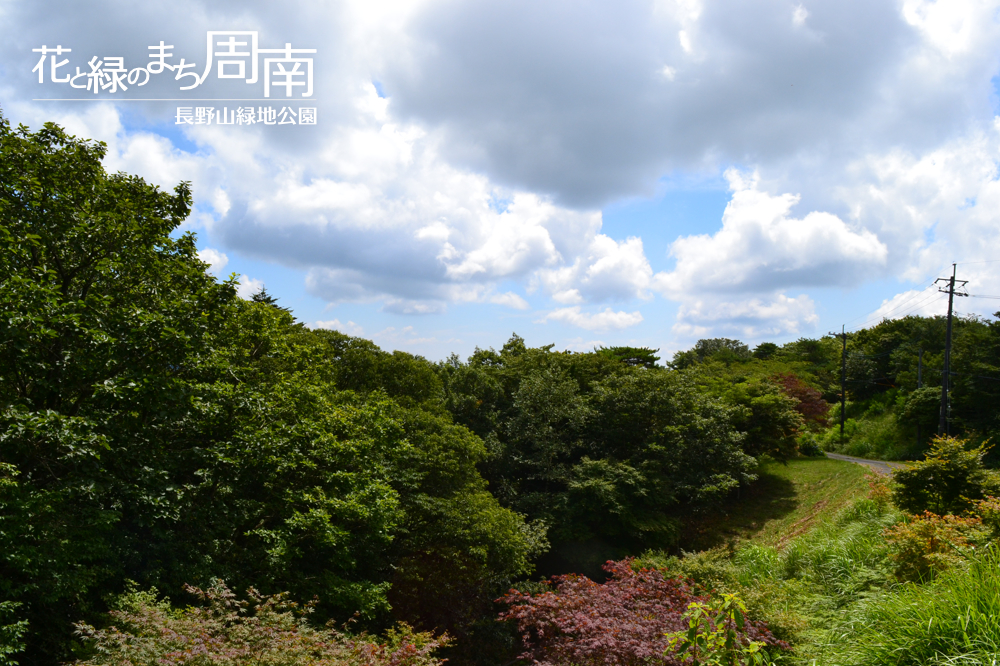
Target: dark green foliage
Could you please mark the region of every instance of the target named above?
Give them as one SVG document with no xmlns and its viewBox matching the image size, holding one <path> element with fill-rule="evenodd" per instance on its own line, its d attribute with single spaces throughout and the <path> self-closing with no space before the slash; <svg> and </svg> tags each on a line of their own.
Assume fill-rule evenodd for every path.
<svg viewBox="0 0 1000 666">
<path fill-rule="evenodd" d="M 608 356 L 614 358 L 627 365 L 636 367 L 639 366 L 649 369 L 656 367 L 656 362 L 661 358 L 655 355 L 658 349 L 654 350 L 649 348 L 643 347 L 614 346 L 609 348 L 599 347 L 595 349 L 596 353 Z"/>
<path fill-rule="evenodd" d="M 260 291 L 252 295 L 250 300 L 257 303 L 262 303 L 276 308 L 282 311 L 290 314 L 292 312 L 287 308 L 277 305 L 278 300 L 280 299 L 267 292 L 266 287 L 261 287 Z"/>
<path fill-rule="evenodd" d="M 767 360 L 773 357 L 778 352 L 779 348 L 777 344 L 769 342 L 762 342 L 755 347 L 752 353 L 753 357 L 762 360 Z"/>
<path fill-rule="evenodd" d="M 938 437 L 933 440 L 924 460 L 894 471 L 893 501 L 902 510 L 915 514 L 929 511 L 939 515 L 962 514 L 971 507 L 973 501 L 982 499 L 987 496 L 1000 494 L 1000 477 L 994 472 L 984 468 L 983 459 L 986 451 L 984 446 L 970 447 L 967 441 L 948 437 Z"/>
<path fill-rule="evenodd" d="M 491 455 L 481 467 L 492 491 L 504 505 L 548 525 L 554 548 L 620 554 L 649 545 L 667 545 L 676 537 L 676 522 L 671 515 L 682 510 L 705 510 L 754 478 L 755 460 L 742 449 L 747 434 L 733 426 L 746 420 L 749 411 L 724 399 L 712 397 L 686 375 L 643 366 L 631 366 L 602 351 L 586 354 L 552 352 L 550 347 L 530 349 L 515 335 L 500 352 L 479 350 L 464 364 L 455 357 L 440 366 L 449 408 L 457 420 L 484 438 Z"/>
<path fill-rule="evenodd" d="M 713 360 L 728 364 L 750 360 L 752 355 L 747 345 L 738 340 L 724 338 L 700 339 L 691 350 L 675 353 L 670 365 L 673 369 L 683 369 L 708 360 Z"/>
<path fill-rule="evenodd" d="M 847 351 L 848 438 L 842 445 L 838 435 L 826 437 L 828 444 L 848 453 L 871 457 L 920 458 L 930 439 L 938 431 L 946 321 L 943 316 L 929 318 L 910 316 L 897 320 L 886 320 L 875 326 L 849 335 Z M 948 428 L 950 434 L 984 441 L 1000 433 L 1000 323 L 974 316 L 955 318 Z M 923 353 L 922 372 L 919 361 L 921 349 Z"/>
</svg>

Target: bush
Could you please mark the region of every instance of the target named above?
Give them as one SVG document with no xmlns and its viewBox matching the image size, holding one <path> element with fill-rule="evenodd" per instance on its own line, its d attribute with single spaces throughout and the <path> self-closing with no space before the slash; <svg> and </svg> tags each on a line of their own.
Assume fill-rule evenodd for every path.
<svg viewBox="0 0 1000 666">
<path fill-rule="evenodd" d="M 516 622 L 526 649 L 520 657 L 538 664 L 613 665 L 654 664 L 681 665 L 687 659 L 677 653 L 680 643 L 671 639 L 690 630 L 689 613 L 691 604 L 709 604 L 709 597 L 696 593 L 690 582 L 680 578 L 668 578 L 659 570 L 647 569 L 633 570 L 631 560 L 608 562 L 604 568 L 612 577 L 605 584 L 598 584 L 583 576 L 571 575 L 553 577 L 557 589 L 531 595 L 513 590 L 502 600 L 511 606 L 500 618 Z M 758 642 L 777 647 L 788 647 L 773 636 L 764 623 L 747 620 L 742 629 L 736 628 L 736 639 L 743 645 Z"/>
<path fill-rule="evenodd" d="M 824 454 L 815 435 L 809 432 L 805 432 L 800 435 L 798 442 L 798 451 L 800 455 L 808 457 L 823 457 Z"/>
<path fill-rule="evenodd" d="M 750 641 L 742 634 L 746 625 L 746 607 L 736 595 L 727 593 L 713 603 L 691 602 L 684 616 L 688 623 L 688 631 L 675 633 L 671 638 L 670 648 L 676 651 L 678 656 L 683 655 L 691 659 L 693 664 L 708 666 L 741 666 L 746 665 L 765 666 L 770 662 L 767 652 L 763 650 L 765 643 L 761 641 Z"/>
<path fill-rule="evenodd" d="M 990 538 L 995 539 L 1000 538 L 1000 498 L 991 496 L 981 500 L 973 501 L 973 508 L 971 512 L 975 515 L 979 516 L 984 526 L 990 530 Z"/>
<path fill-rule="evenodd" d="M 968 441 L 951 437 L 935 437 L 924 461 L 917 462 L 907 468 L 894 470 L 893 477 L 896 486 L 893 492 L 893 500 L 900 509 L 913 514 L 930 511 L 939 515 L 959 515 L 970 509 L 974 501 L 982 499 L 987 496 L 1000 494 L 1000 481 L 995 473 L 984 468 L 983 459 L 987 450 L 984 444 L 974 448 L 968 448 Z"/>
<path fill-rule="evenodd" d="M 974 517 L 963 517 L 951 515 L 940 516 L 926 511 L 886 530 L 884 534 L 891 548 L 890 558 L 896 563 L 895 576 L 901 581 L 927 581 L 943 571 L 964 564 L 975 550 L 976 544 L 984 542 L 987 535 L 981 519 Z"/>
<path fill-rule="evenodd" d="M 203 605 L 180 610 L 171 609 L 168 599 L 158 600 L 156 589 L 147 592 L 133 590 L 119 599 L 119 608 L 109 613 L 115 625 L 99 630 L 85 624 L 77 624 L 77 634 L 94 654 L 91 658 L 75 662 L 77 666 L 94 666 L 132 664 L 170 664 L 174 666 L 239 666 L 250 663 L 262 666 L 437 666 L 442 662 L 432 656 L 433 650 L 449 642 L 446 636 L 435 638 L 428 633 L 415 633 L 404 624 L 389 632 L 384 643 L 367 636 L 350 637 L 330 627 L 320 629 L 312 627 L 307 620 L 313 604 L 300 606 L 289 600 L 287 594 L 263 595 L 250 588 L 246 600 L 240 600 L 218 579 L 208 590 L 185 586 Z"/>
</svg>

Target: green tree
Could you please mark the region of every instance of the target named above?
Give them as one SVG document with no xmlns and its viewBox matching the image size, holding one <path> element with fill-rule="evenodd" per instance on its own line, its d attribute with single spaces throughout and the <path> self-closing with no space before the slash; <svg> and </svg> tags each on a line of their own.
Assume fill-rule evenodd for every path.
<svg viewBox="0 0 1000 666">
<path fill-rule="evenodd" d="M 28 645 L 55 660 L 70 617 L 82 617 L 96 607 L 123 562 L 130 564 L 154 517 L 168 512 L 178 489 L 160 473 L 177 452 L 162 437 L 189 410 L 191 397 L 182 378 L 192 356 L 205 348 L 207 331 L 224 317 L 235 294 L 231 283 L 217 284 L 197 257 L 192 235 L 170 236 L 190 210 L 190 188 L 183 182 L 170 194 L 126 174 L 108 175 L 101 166 L 105 145 L 76 139 L 50 123 L 34 134 L 22 126 L 14 129 L 0 116 L 0 309 L 0 460 L 11 468 L 15 482 L 0 490 L 0 524 L 6 544 L 0 556 L 0 597 L 21 601 L 32 630 Z"/>
<path fill-rule="evenodd" d="M 940 515 L 952 514 L 959 515 L 968 510 L 975 500 L 980 500 L 987 496 L 1000 494 L 1000 479 L 996 473 L 984 467 L 985 446 L 970 447 L 968 441 L 950 437 L 937 437 L 932 441 L 925 460 L 916 462 L 905 468 L 895 470 L 893 474 L 894 483 L 893 500 L 898 507 L 910 513 L 916 514 L 928 511 Z"/>
<path fill-rule="evenodd" d="M 595 352 L 615 359 L 627 365 L 635 367 L 641 366 L 650 369 L 656 367 L 656 363 L 661 358 L 655 355 L 658 350 L 642 347 L 613 346 L 611 347 L 599 347 L 595 349 Z"/>
<path fill-rule="evenodd" d="M 738 340 L 724 338 L 700 339 L 691 350 L 675 353 L 670 365 L 673 369 L 684 369 L 711 359 L 727 364 L 742 362 L 752 358 L 752 354 L 747 345 Z"/>
</svg>

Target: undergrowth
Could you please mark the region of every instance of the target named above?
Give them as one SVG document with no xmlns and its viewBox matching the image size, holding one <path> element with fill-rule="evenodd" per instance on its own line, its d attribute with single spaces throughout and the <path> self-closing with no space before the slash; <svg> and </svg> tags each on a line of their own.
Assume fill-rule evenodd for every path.
<svg viewBox="0 0 1000 666">
<path fill-rule="evenodd" d="M 675 557 L 650 551 L 634 565 L 660 567 L 674 574 L 689 577 L 706 591 L 734 594 L 745 601 L 750 617 L 765 621 L 776 638 L 792 644 L 792 650 L 780 655 L 781 663 L 820 666 L 1000 665 L 1000 542 L 1000 500 L 993 498 L 971 502 L 968 514 L 941 516 L 927 512 L 909 516 L 892 506 L 889 480 L 871 474 L 869 497 L 851 502 L 831 520 L 778 546 L 757 541 Z"/>
</svg>

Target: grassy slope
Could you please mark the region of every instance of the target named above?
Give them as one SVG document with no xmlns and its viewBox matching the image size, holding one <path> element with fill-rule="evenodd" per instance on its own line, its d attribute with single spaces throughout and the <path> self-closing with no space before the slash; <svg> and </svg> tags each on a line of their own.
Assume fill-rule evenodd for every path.
<svg viewBox="0 0 1000 666">
<path fill-rule="evenodd" d="M 785 464 L 774 462 L 765 463 L 760 469 L 760 480 L 718 512 L 705 516 L 693 516 L 685 525 L 681 541 L 684 549 L 690 551 L 703 550 L 728 543 L 751 540 L 764 545 L 784 546 L 787 542 L 834 516 L 851 501 L 864 496 L 867 491 L 864 468 L 857 464 L 822 458 L 799 458 Z"/>
</svg>

